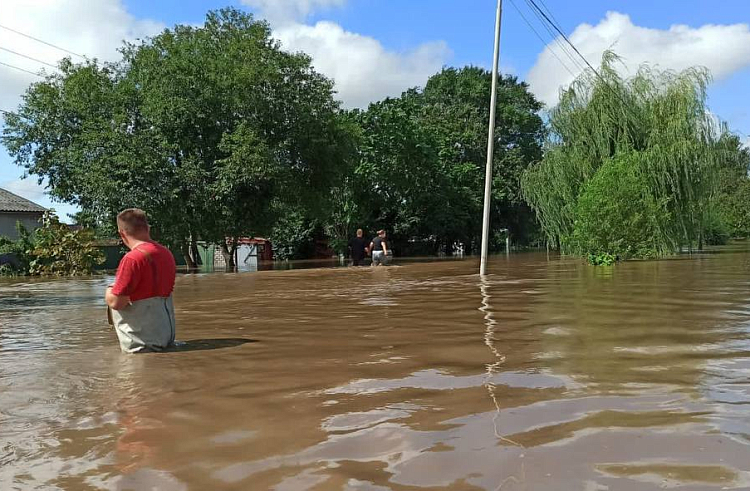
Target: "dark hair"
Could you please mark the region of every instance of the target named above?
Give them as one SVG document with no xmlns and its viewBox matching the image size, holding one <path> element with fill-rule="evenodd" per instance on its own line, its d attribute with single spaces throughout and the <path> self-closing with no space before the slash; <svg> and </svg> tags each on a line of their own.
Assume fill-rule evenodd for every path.
<svg viewBox="0 0 750 491">
<path fill-rule="evenodd" d="M 131 208 L 122 211 L 117 216 L 117 224 L 119 229 L 131 235 L 148 230 L 149 225 L 147 219 L 146 214 L 143 210 L 136 208 Z"/>
</svg>

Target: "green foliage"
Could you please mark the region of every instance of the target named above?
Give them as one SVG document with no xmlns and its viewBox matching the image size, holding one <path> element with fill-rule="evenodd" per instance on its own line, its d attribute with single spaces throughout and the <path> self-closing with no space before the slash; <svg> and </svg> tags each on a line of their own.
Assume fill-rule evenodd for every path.
<svg viewBox="0 0 750 491">
<path fill-rule="evenodd" d="M 314 235 L 316 228 L 316 224 L 307 219 L 304 214 L 299 211 L 293 211 L 281 217 L 275 225 L 270 238 L 274 253 L 275 258 L 283 260 L 294 259 L 299 259 L 311 257 L 314 252 Z"/>
<path fill-rule="evenodd" d="M 0 275 L 91 275 L 96 265 L 104 263 L 104 256 L 101 250 L 96 247 L 94 233 L 89 229 L 72 230 L 66 225 L 61 223 L 53 212 L 46 212 L 42 220 L 42 226 L 31 235 L 19 222 L 17 225 L 18 239 L 14 241 L 0 236 L 0 253 L 11 253 L 18 260 L 18 266 L 4 265 L 0 271 Z"/>
<path fill-rule="evenodd" d="M 727 243 L 731 237 L 731 233 L 724 217 L 722 217 L 716 206 L 712 206 L 707 213 L 706 221 L 704 221 L 702 235 L 703 243 L 707 245 L 723 245 Z"/>
<path fill-rule="evenodd" d="M 737 181 L 739 182 L 728 192 L 718 197 L 718 206 L 721 219 L 727 230 L 728 235 L 735 238 L 746 238 L 750 237 L 750 178 L 745 177 Z"/>
<path fill-rule="evenodd" d="M 92 231 L 84 229 L 72 230 L 66 225 L 61 223 L 55 215 L 48 212 L 44 216 L 41 227 L 35 231 L 33 248 L 29 253 L 32 259 L 29 264 L 29 275 L 87 275 L 92 274 L 95 266 L 104 263 L 104 254 L 94 245 L 94 235 Z"/>
<path fill-rule="evenodd" d="M 644 65 L 630 80 L 621 78 L 614 67 L 618 60 L 612 53 L 606 53 L 599 71 L 600 77 L 589 71 L 580 76 L 561 96 L 560 102 L 550 113 L 551 132 L 543 161 L 526 172 L 522 182 L 524 194 L 536 212 L 549 241 L 562 247 L 563 251 L 578 254 L 608 252 L 630 257 L 648 257 L 673 253 L 683 247 L 692 247 L 700 244 L 710 214 L 721 153 L 717 149 L 722 129 L 717 127 L 706 108 L 706 89 L 710 76 L 701 69 L 689 69 L 679 73 L 653 71 Z"/>
<path fill-rule="evenodd" d="M 589 253 L 587 256 L 588 263 L 594 266 L 610 266 L 619 260 L 619 257 L 607 252 L 600 253 Z"/>
<path fill-rule="evenodd" d="M 252 16 L 232 8 L 209 12 L 202 27 L 179 25 L 152 38 L 122 47 L 122 59 L 115 63 L 86 62 L 78 65 L 64 59 L 59 71 L 29 88 L 18 112 L 7 115 L 2 141 L 17 163 L 34 175 L 48 179 L 52 197 L 81 206 L 87 225 L 112 223 L 119 210 L 136 205 L 148 212 L 156 238 L 175 246 L 199 239 L 221 244 L 228 237 L 269 233 L 275 211 L 304 206 L 311 215 L 322 211 L 321 198 L 337 178 L 353 147 L 337 103 L 333 98 L 333 82 L 314 71 L 307 55 L 282 51 L 265 22 L 255 21 Z"/>
<path fill-rule="evenodd" d="M 643 174 L 644 161 L 639 153 L 630 153 L 605 162 L 593 178 L 585 184 L 576 204 L 575 213 L 576 218 L 572 234 L 564 238 L 564 245 L 570 252 L 580 255 L 615 257 L 623 259 L 655 257 L 670 251 L 662 249 L 662 243 L 659 239 L 659 225 L 669 218 L 664 202 L 656 202 L 649 192 L 647 181 Z"/>
<path fill-rule="evenodd" d="M 724 135 L 717 144 L 717 149 L 720 154 L 720 168 L 718 180 L 718 190 L 713 204 L 711 220 L 714 227 L 722 228 L 722 237 L 750 238 L 750 148 L 743 146 L 739 138 L 734 135 Z"/>
<path fill-rule="evenodd" d="M 446 69 L 430 78 L 424 88 L 407 90 L 401 97 L 374 104 L 366 111 L 342 111 L 333 97 L 333 82 L 315 71 L 307 54 L 283 52 L 267 24 L 232 8 L 209 12 L 202 26 L 178 25 L 156 36 L 121 48 L 122 59 L 113 63 L 61 61 L 58 71 L 28 88 L 18 112 L 7 114 L 1 141 L 18 164 L 31 174 L 48 180 L 52 197 L 81 207 L 76 220 L 106 236 L 113 234 L 114 215 L 125 207 L 141 207 L 148 212 L 155 238 L 186 251 L 195 239 L 224 244 L 225 238 L 272 234 L 279 240 L 278 257 L 296 257 L 314 249 L 301 243 L 312 238 L 309 228 L 318 223 L 336 250 L 342 253 L 355 229 L 387 228 L 391 239 L 405 251 L 411 243 L 431 253 L 462 243 L 470 250 L 479 243 L 491 73 L 481 68 Z M 519 180 L 524 169 L 540 159 L 544 132 L 539 103 L 516 77 L 504 76 L 499 82 L 494 165 L 492 223 L 495 228 L 510 228 L 516 240 L 525 241 L 535 232 L 534 216 L 521 197 Z"/>
<path fill-rule="evenodd" d="M 359 160 L 352 172 L 350 202 L 354 217 L 368 230 L 388 229 L 391 241 L 403 252 L 434 253 L 441 249 L 450 250 L 454 243 L 462 243 L 470 252 L 481 236 L 482 210 L 491 73 L 481 68 L 466 67 L 461 69 L 447 68 L 430 78 L 424 88 L 408 90 L 400 97 L 371 104 L 367 111 L 353 113 L 360 128 Z M 541 142 L 544 135 L 543 123 L 537 113 L 542 105 L 529 93 L 527 85 L 507 75 L 499 80 L 491 222 L 494 229 L 510 228 L 519 241 L 527 240 L 534 227 L 534 217 L 521 197 L 519 180 L 523 170 L 541 158 Z"/>
<path fill-rule="evenodd" d="M 16 228 L 18 239 L 12 240 L 6 237 L 0 236 L 0 254 L 11 254 L 17 264 L 4 264 L 0 270 L 0 276 L 12 276 L 28 274 L 30 261 L 32 260 L 31 253 L 34 247 L 33 237 L 21 223 L 17 221 Z"/>
</svg>

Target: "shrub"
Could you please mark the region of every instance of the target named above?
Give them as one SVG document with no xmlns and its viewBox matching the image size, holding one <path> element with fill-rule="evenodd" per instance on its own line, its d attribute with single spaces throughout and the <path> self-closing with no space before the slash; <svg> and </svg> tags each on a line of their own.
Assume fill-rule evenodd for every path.
<svg viewBox="0 0 750 491">
<path fill-rule="evenodd" d="M 669 251 L 662 250 L 660 236 L 660 224 L 666 222 L 669 216 L 664 205 L 656 202 L 649 193 L 646 181 L 642 176 L 640 170 L 640 155 L 634 152 L 606 162 L 586 184 L 577 202 L 573 232 L 566 240 L 566 246 L 573 252 L 590 258 L 592 263 L 611 263 L 617 258 L 621 259 L 654 257 Z M 592 262 L 591 258 L 599 258 Z"/>
<path fill-rule="evenodd" d="M 32 258 L 29 264 L 29 273 L 33 275 L 87 275 L 92 273 L 95 266 L 104 262 L 104 255 L 94 244 L 94 234 L 90 229 L 72 230 L 66 225 L 61 223 L 54 213 L 46 212 L 42 220 L 42 227 L 35 232 L 33 249 L 30 254 Z"/>
</svg>

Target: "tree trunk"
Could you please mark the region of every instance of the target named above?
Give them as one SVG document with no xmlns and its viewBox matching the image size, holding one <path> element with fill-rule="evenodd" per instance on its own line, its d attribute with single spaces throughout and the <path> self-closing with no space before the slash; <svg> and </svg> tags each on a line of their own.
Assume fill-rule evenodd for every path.
<svg viewBox="0 0 750 491">
<path fill-rule="evenodd" d="M 202 261 L 200 255 L 197 244 L 197 240 L 193 237 L 190 244 L 191 252 L 194 262 L 197 265 L 201 265 Z"/>
<path fill-rule="evenodd" d="M 231 250 L 230 259 L 232 271 L 237 271 L 237 266 L 235 262 L 237 250 L 237 244 L 238 242 L 236 238 L 235 238 L 232 245 Z"/>
<path fill-rule="evenodd" d="M 182 242 L 180 249 L 182 255 L 189 270 L 190 269 L 197 269 L 197 267 L 191 256 L 190 251 L 190 247 L 188 242 Z"/>
<path fill-rule="evenodd" d="M 221 247 L 221 252 L 224 259 L 225 265 L 225 272 L 234 272 L 234 246 L 231 251 L 226 243 L 222 243 L 220 247 Z"/>
<path fill-rule="evenodd" d="M 236 268 L 235 259 L 237 247 L 237 239 L 233 238 L 229 245 L 225 242 L 221 244 L 222 255 L 224 259 L 225 263 L 225 272 L 235 272 Z"/>
</svg>

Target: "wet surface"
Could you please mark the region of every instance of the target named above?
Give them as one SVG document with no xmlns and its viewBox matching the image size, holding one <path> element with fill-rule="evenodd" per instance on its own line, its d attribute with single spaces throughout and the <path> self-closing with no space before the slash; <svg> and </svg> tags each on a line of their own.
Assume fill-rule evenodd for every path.
<svg viewBox="0 0 750 491">
<path fill-rule="evenodd" d="M 612 268 L 590 268 L 576 260 L 529 254 L 493 258 L 487 279 L 478 278 L 476 260 L 405 264 L 399 267 L 315 269 L 179 276 L 175 295 L 179 339 L 186 343 L 167 353 L 128 355 L 119 353 L 114 333 L 108 327 L 101 297 L 110 279 L 36 281 L 0 280 L 0 489 L 319 490 L 565 490 L 750 489 L 750 256 L 742 245 L 716 253 L 651 262 L 631 262 Z"/>
</svg>

